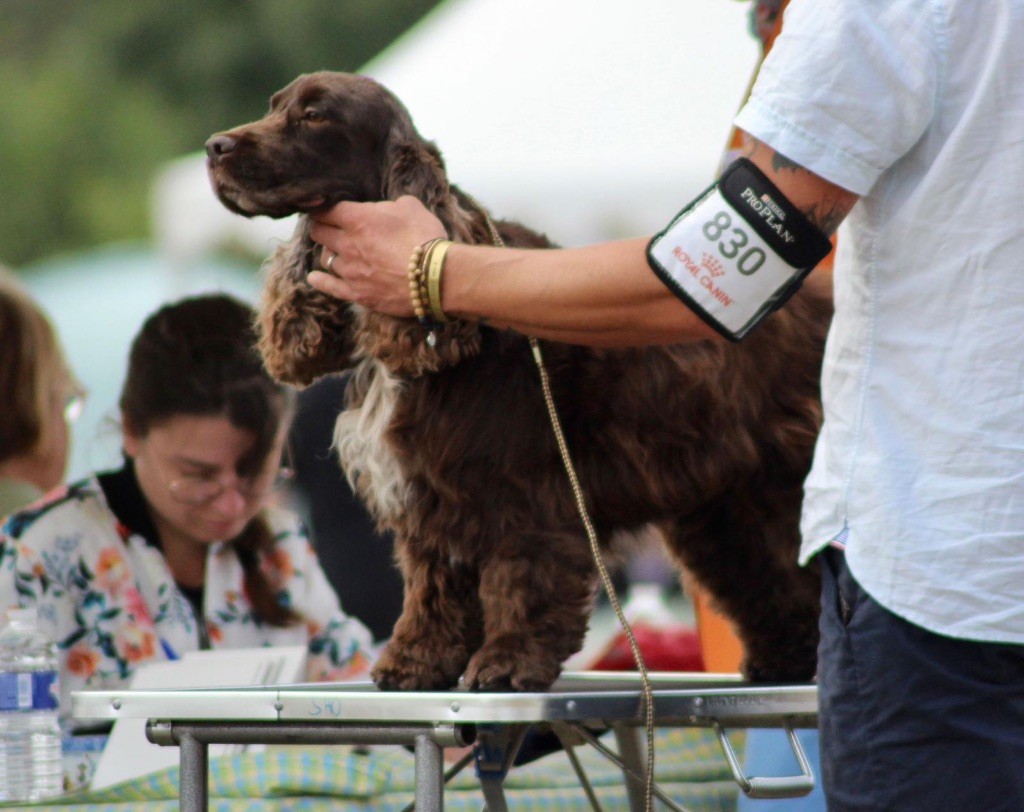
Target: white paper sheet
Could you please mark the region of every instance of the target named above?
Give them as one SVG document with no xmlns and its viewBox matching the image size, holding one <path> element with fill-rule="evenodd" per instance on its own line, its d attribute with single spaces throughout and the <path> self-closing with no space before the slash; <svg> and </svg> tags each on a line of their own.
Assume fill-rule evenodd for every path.
<svg viewBox="0 0 1024 812">
<path fill-rule="evenodd" d="M 303 680 L 305 674 L 306 646 L 292 646 L 191 652 L 179 660 L 148 664 L 139 668 L 129 685 L 133 689 L 209 688 L 297 683 Z M 94 789 L 104 788 L 158 770 L 177 765 L 179 761 L 178 748 L 152 744 L 145 736 L 146 719 L 126 719 L 115 722 L 90 786 Z M 243 745 L 210 745 L 209 753 L 210 758 L 242 750 Z"/>
</svg>

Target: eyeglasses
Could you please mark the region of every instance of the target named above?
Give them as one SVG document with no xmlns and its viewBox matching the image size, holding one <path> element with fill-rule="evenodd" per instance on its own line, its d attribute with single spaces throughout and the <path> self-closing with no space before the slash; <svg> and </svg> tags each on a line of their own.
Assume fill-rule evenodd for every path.
<svg viewBox="0 0 1024 812">
<path fill-rule="evenodd" d="M 225 484 L 220 478 L 196 475 L 182 475 L 168 482 L 167 486 L 172 496 L 179 501 L 187 504 L 198 505 L 209 503 L 220 497 L 229 487 L 233 487 L 245 500 L 253 502 L 258 501 L 288 485 L 294 478 L 294 472 L 288 461 L 290 454 L 286 448 L 285 459 L 279 467 L 270 469 L 252 477 L 238 477 L 232 485 Z"/>
<path fill-rule="evenodd" d="M 271 475 L 248 479 L 240 478 L 234 485 L 230 486 L 219 480 L 213 478 L 185 475 L 168 483 L 168 487 L 173 497 L 183 503 L 197 505 L 212 502 L 221 496 L 229 487 L 233 487 L 248 501 L 259 501 L 288 484 L 295 476 L 289 468 L 281 468 Z"/>
<path fill-rule="evenodd" d="M 69 425 L 73 425 L 81 416 L 85 408 L 88 394 L 85 389 L 77 385 L 75 385 L 72 391 L 64 397 L 63 414 L 64 418 Z"/>
</svg>

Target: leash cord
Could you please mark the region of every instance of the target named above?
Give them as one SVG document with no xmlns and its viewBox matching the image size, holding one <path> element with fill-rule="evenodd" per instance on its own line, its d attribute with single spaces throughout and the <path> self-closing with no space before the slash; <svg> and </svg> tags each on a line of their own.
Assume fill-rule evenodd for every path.
<svg viewBox="0 0 1024 812">
<path fill-rule="evenodd" d="M 654 701 L 652 688 L 646 666 L 633 631 L 625 616 L 599 549 L 597 536 L 585 502 L 585 498 L 574 467 L 555 406 L 550 386 L 549 378 L 537 340 L 531 337 L 529 341 L 539 373 L 545 401 L 556 440 L 573 492 L 579 514 L 584 525 L 593 556 L 604 586 L 617 617 L 626 635 L 641 678 L 643 694 L 647 752 L 647 762 L 645 774 L 645 811 L 651 812 L 653 795 L 654 757 Z"/>
<path fill-rule="evenodd" d="M 597 537 L 557 411 L 551 389 L 550 381 L 538 340 L 530 336 L 529 343 L 538 371 L 545 402 L 556 441 L 573 493 L 577 508 L 586 532 L 592 554 L 606 592 L 620 624 L 625 633 L 641 679 L 645 720 L 647 759 L 645 774 L 645 812 L 652 812 L 654 791 L 654 697 L 649 675 L 639 645 L 623 611 L 615 589 L 602 557 Z M 463 192 L 465 196 L 483 215 L 493 243 L 497 247 L 503 247 L 504 243 L 495 225 L 484 209 L 470 196 Z"/>
</svg>

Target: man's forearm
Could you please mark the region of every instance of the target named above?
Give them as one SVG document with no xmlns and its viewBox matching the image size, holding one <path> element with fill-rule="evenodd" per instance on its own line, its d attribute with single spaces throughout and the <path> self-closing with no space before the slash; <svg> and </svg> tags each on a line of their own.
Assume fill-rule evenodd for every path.
<svg viewBox="0 0 1024 812">
<path fill-rule="evenodd" d="M 456 245 L 449 252 L 444 278 L 443 301 L 445 309 L 456 317 L 483 318 L 494 327 L 505 327 L 541 338 L 593 346 L 624 346 L 661 343 L 714 336 L 713 332 L 655 276 L 646 262 L 647 237 L 571 249 L 549 250 L 518 250 Z"/>
<path fill-rule="evenodd" d="M 620 346 L 652 344 L 716 336 L 715 332 L 665 286 L 648 266 L 645 253 L 647 238 L 555 251 L 504 250 L 455 245 L 450 252 L 445 280 L 444 307 L 457 317 L 483 317 L 494 326 L 506 327 L 542 338 L 594 346 Z M 749 138 L 745 155 L 770 177 L 792 203 L 825 234 L 832 235 L 857 201 L 857 196 L 809 172 L 758 141 Z"/>
</svg>

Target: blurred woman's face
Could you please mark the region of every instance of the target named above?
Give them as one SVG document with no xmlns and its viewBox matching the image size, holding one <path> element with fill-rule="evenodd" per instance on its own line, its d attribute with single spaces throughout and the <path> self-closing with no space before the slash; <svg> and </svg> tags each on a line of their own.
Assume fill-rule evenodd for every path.
<svg viewBox="0 0 1024 812">
<path fill-rule="evenodd" d="M 273 488 L 279 469 L 285 432 L 281 430 L 263 464 L 252 465 L 251 456 L 256 439 L 252 432 L 236 427 L 224 416 L 177 415 L 151 428 L 144 436 L 134 435 L 126 426 L 124 434 L 124 449 L 134 459 L 137 478 L 161 535 L 169 531 L 184 541 L 200 545 L 229 540 L 240 534 L 248 523 L 264 506 Z"/>
</svg>

